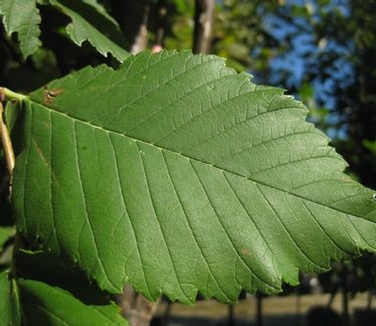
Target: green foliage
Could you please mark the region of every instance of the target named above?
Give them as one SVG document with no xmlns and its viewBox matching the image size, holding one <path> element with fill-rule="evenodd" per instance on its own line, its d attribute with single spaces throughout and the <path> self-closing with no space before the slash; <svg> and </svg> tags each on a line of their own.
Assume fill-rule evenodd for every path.
<svg viewBox="0 0 376 326">
<path fill-rule="evenodd" d="M 176 50 L 190 49 L 192 48 L 193 38 L 193 27 L 194 3 L 191 1 L 180 0 L 176 0 L 175 3 L 176 8 L 175 9 L 177 14 L 169 18 L 169 22 L 171 30 L 165 37 L 164 41 L 164 45 L 166 49 L 178 49 Z"/>
<path fill-rule="evenodd" d="M 269 58 L 273 55 L 268 47 L 273 40 L 265 30 L 262 21 L 265 11 L 269 10 L 273 10 L 279 6 L 275 1 L 265 1 L 232 0 L 217 2 L 214 24 L 212 46 L 211 53 L 218 55 L 227 59 L 227 65 L 232 67 L 239 71 L 245 71 L 250 67 L 254 70 L 266 70 L 266 66 Z M 194 6 L 193 2 L 181 0 L 170 1 L 175 4 L 177 15 L 170 17 L 171 31 L 166 37 L 165 46 L 168 49 L 186 49 L 192 47 L 193 21 Z M 257 56 L 253 57 L 249 54 L 257 52 Z"/>
<path fill-rule="evenodd" d="M 0 276 L 1 303 L 0 313 L 9 323 L 103 325 L 125 325 L 109 295 L 119 293 L 128 282 L 148 298 L 155 299 L 162 294 L 185 303 L 193 303 L 198 293 L 226 302 L 235 302 L 241 289 L 271 293 L 281 291 L 282 282 L 298 284 L 298 270 L 322 272 L 329 269 L 331 260 L 360 254 L 363 249 L 375 251 L 376 205 L 372 191 L 355 182 L 342 172 L 347 163 L 328 145 L 328 137 L 305 121 L 308 109 L 278 88 L 253 85 L 249 75 L 226 67 L 223 59 L 216 56 L 193 55 L 189 52 L 162 51 L 158 54 L 143 53 L 127 57 L 116 70 L 105 65 L 85 68 L 53 81 L 31 93 L 22 95 L 5 88 L 0 95 L 5 96 L 7 104 L 5 117 L 18 155 L 12 189 L 12 212 L 16 222 L 15 253 L 10 265 Z M 95 1 L 85 1 L 79 9 L 74 2 L 52 0 L 45 4 L 58 8 L 73 20 L 67 32 L 78 45 L 86 38 L 103 54 L 111 53 L 122 61 L 127 55 L 97 33 L 99 25 L 87 25 L 93 9 L 107 20 L 113 22 Z M 13 235 L 4 229 L 4 243 Z M 4 2 L 0 2 L 1 12 L 6 12 Z M 83 38 L 80 27 L 87 31 Z"/>
<path fill-rule="evenodd" d="M 3 247 L 7 240 L 8 241 L 13 235 L 14 237 L 15 229 L 12 227 L 1 227 L 0 230 L 0 247 Z"/>
<path fill-rule="evenodd" d="M 89 326 L 96 325 L 100 326 L 105 325 L 128 325 L 126 321 L 120 316 L 118 307 L 114 304 L 110 306 L 94 305 L 86 304 L 78 300 L 68 292 L 60 288 L 52 286 L 42 282 L 32 280 L 18 279 L 18 284 L 24 317 L 30 325 L 76 325 Z"/>
<path fill-rule="evenodd" d="M 4 325 L 21 325 L 21 312 L 19 303 L 18 299 L 17 288 L 16 282 L 13 280 L 9 280 L 8 276 L 9 272 L 8 271 L 4 271 L 0 273 L 0 293 L 3 300 L 0 300 L 0 304 L 1 320 Z"/>
<path fill-rule="evenodd" d="M 39 24 L 41 21 L 35 1 L 11 0 L 0 0 L 0 13 L 3 17 L 3 23 L 9 35 L 17 32 L 18 39 L 20 43 L 20 49 L 24 58 L 34 53 L 41 44 L 39 39 L 40 31 Z"/>
<path fill-rule="evenodd" d="M 111 53 L 114 57 L 120 61 L 123 61 L 129 54 L 124 49 L 125 43 L 116 23 L 111 17 L 107 15 L 103 8 L 98 5 L 95 1 L 84 1 L 80 2 L 72 0 L 50 0 L 49 3 L 58 9 L 70 18 L 73 21 L 67 26 L 66 30 L 71 39 L 77 44 L 81 45 L 83 41 L 89 41 L 102 55 L 107 56 L 107 53 Z"/>
<path fill-rule="evenodd" d="M 20 100 L 23 120 L 21 140 L 25 145 L 18 159 L 14 177 L 13 203 L 18 232 L 30 242 L 38 240 L 44 249 L 58 256 L 67 256 L 104 290 L 118 293 L 127 280 L 147 297 L 154 299 L 162 294 L 192 304 L 199 290 L 204 296 L 226 301 L 235 301 L 242 287 L 250 291 L 260 290 L 267 293 L 280 291 L 281 280 L 297 285 L 297 268 L 312 271 L 323 271 L 329 269 L 329 259 L 358 254 L 360 249 L 374 249 L 375 203 L 372 199 L 372 192 L 356 183 L 341 172 L 345 165 L 341 158 L 327 145 L 327 137 L 304 121 L 307 109 L 277 89 L 252 85 L 247 74 L 237 74 L 223 65 L 223 60 L 212 56 L 193 56 L 189 53 L 162 52 L 154 55 L 146 53 L 130 58 L 116 71 L 106 67 L 88 68 L 56 81 Z M 318 238 L 322 246 L 316 246 Z"/>
<path fill-rule="evenodd" d="M 254 71 L 264 71 L 272 54 L 269 47 L 273 41 L 271 37 L 266 31 L 263 25 L 263 17 L 266 11 L 272 11 L 280 6 L 274 1 L 266 1 L 229 0 L 221 2 L 218 6 L 215 22 L 215 32 L 212 52 L 220 56 L 227 58 L 229 64 L 240 72 L 250 68 Z M 254 56 L 249 54 L 255 54 Z"/>
<path fill-rule="evenodd" d="M 39 2 L 44 5 L 49 5 L 57 9 L 66 15 L 71 19 L 71 23 L 66 27 L 67 34 L 76 44 L 81 45 L 83 41 L 89 41 L 102 55 L 107 56 L 107 53 L 111 53 L 118 61 L 123 61 L 129 54 L 124 50 L 125 42 L 118 28 L 117 24 L 96 1 L 53 0 L 40 0 Z M 0 3 L 0 13 L 3 17 L 3 23 L 9 35 L 16 32 L 20 43 L 20 49 L 23 56 L 25 58 L 34 53 L 42 45 L 39 39 L 40 33 L 39 25 L 42 19 L 36 6 L 36 1 L 8 0 L 3 0 Z"/>
</svg>

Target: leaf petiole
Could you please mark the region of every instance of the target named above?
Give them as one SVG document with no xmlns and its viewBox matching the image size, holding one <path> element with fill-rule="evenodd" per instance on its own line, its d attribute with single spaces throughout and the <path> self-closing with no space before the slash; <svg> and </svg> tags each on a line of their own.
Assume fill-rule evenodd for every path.
<svg viewBox="0 0 376 326">
<path fill-rule="evenodd" d="M 12 100 L 18 100 L 20 101 L 26 98 L 26 96 L 21 94 L 16 93 L 6 88 L 1 87 L 0 90 L 0 131 L 1 143 L 3 148 L 8 170 L 8 172 L 10 179 L 10 184 L 12 184 L 13 171 L 15 164 L 15 157 L 8 127 L 6 125 L 3 118 L 4 114 L 4 108 L 2 103 L 6 98 L 10 98 Z"/>
<path fill-rule="evenodd" d="M 8 98 L 11 100 L 17 100 L 21 101 L 27 98 L 27 96 L 19 93 L 14 92 L 4 87 L 0 87 L 0 100 L 2 101 L 7 98 Z"/>
<path fill-rule="evenodd" d="M 0 131 L 2 147 L 3 147 L 6 160 L 10 179 L 12 179 L 13 170 L 15 163 L 15 158 L 13 149 L 9 133 L 9 131 L 3 120 L 3 118 L 4 108 L 2 103 L 0 100 Z"/>
</svg>

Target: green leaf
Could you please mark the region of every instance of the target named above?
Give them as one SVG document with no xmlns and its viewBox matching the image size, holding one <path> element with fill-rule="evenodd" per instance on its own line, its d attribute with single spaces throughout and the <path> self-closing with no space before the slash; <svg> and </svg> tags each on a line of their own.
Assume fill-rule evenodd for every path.
<svg viewBox="0 0 376 326">
<path fill-rule="evenodd" d="M 10 226 L 8 227 L 0 226 L 0 252 L 1 254 L 1 250 L 4 245 L 11 237 L 15 235 L 15 228 Z"/>
<path fill-rule="evenodd" d="M 10 280 L 8 276 L 10 271 L 6 270 L 0 273 L 0 298 L 1 296 L 0 305 L 0 313 L 2 325 L 21 325 L 21 316 L 19 307 L 18 294 L 16 289 L 16 285 L 14 280 Z"/>
<path fill-rule="evenodd" d="M 149 298 L 156 298 L 162 293 L 187 303 L 194 302 L 198 291 L 207 297 L 213 297 L 226 302 L 236 300 L 241 289 L 271 293 L 280 291 L 282 280 L 295 285 L 298 281 L 298 269 L 322 272 L 329 268 L 330 260 L 360 253 L 361 249 L 376 250 L 376 201 L 372 198 L 373 192 L 352 180 L 342 172 L 347 163 L 328 144 L 328 137 L 305 121 L 308 109 L 278 88 L 255 86 L 247 74 L 238 74 L 217 57 L 164 51 L 159 54 L 144 53 L 130 58 L 116 71 L 104 66 L 93 69 L 89 67 L 48 85 L 50 92 L 40 89 L 24 100 L 24 151 L 18 156 L 14 178 L 13 202 L 18 229 L 26 236 L 32 235 L 54 253 L 68 256 L 104 289 L 119 292 L 127 280 Z"/>
<path fill-rule="evenodd" d="M 68 292 L 58 287 L 54 287 L 39 281 L 20 279 L 18 281 L 22 306 L 24 317 L 27 321 L 27 325 L 83 325 L 93 326 L 96 325 L 100 326 L 105 325 L 128 325 L 125 319 L 123 319 L 119 313 L 119 308 L 115 304 L 105 305 L 88 305 L 76 299 Z"/>
<path fill-rule="evenodd" d="M 37 9 L 35 0 L 28 1 L 20 0 L 0 0 L 0 15 L 3 15 L 3 22 L 8 35 L 16 32 L 20 43 L 20 49 L 23 56 L 25 58 L 34 53 L 41 44 L 39 39 L 40 33 L 39 25 L 41 21 L 38 8 Z"/>
<path fill-rule="evenodd" d="M 20 250 L 15 254 L 15 270 L 21 286 L 22 310 L 27 312 L 26 317 L 29 323 L 32 321 L 37 325 L 49 325 L 54 324 L 54 316 L 70 325 L 92 324 L 105 325 L 126 325 L 125 321 L 119 314 L 119 307 L 115 306 L 109 299 L 109 294 L 99 290 L 95 283 L 89 283 L 84 274 L 74 266 L 64 264 L 64 260 L 50 254 L 41 251 L 35 252 Z M 72 310 L 78 308 L 77 314 L 82 312 L 82 320 L 75 316 L 72 320 Z M 26 281 L 29 285 L 31 282 L 32 290 L 28 284 L 25 290 L 24 283 L 26 277 L 33 280 Z M 50 291 L 53 295 L 51 300 Z M 26 295 L 22 296 L 26 290 Z M 31 296 L 29 291 L 33 291 Z"/>
<path fill-rule="evenodd" d="M 121 62 L 130 55 L 128 52 L 124 50 L 125 42 L 119 30 L 117 23 L 105 12 L 104 8 L 95 2 L 91 1 L 59 0 L 50 0 L 48 2 L 70 18 L 72 21 L 66 28 L 67 32 L 73 41 L 80 46 L 86 40 L 100 52 L 106 58 L 108 53 L 111 53 L 115 58 Z"/>
<path fill-rule="evenodd" d="M 94 282 L 89 282 L 85 274 L 79 269 L 60 257 L 41 251 L 18 250 L 15 255 L 15 269 L 18 278 L 27 278 L 46 283 L 52 286 L 59 287 L 71 293 L 75 298 L 88 304 L 103 305 L 108 305 L 110 302 L 108 298 L 109 297 L 109 293 L 100 290 Z"/>
</svg>

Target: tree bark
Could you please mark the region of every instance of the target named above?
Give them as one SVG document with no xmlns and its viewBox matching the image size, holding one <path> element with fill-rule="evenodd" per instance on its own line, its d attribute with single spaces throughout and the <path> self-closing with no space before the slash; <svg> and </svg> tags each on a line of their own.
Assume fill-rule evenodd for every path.
<svg viewBox="0 0 376 326">
<path fill-rule="evenodd" d="M 155 302 L 151 302 L 145 298 L 140 294 L 135 292 L 131 286 L 127 285 L 124 290 L 122 294 L 117 297 L 117 301 L 121 309 L 122 314 L 127 320 L 130 326 L 149 326 L 152 319 L 156 311 L 158 305 L 159 299 Z"/>
<path fill-rule="evenodd" d="M 194 31 L 193 50 L 194 53 L 209 53 L 211 46 L 213 25 L 215 5 L 215 0 L 196 0 L 195 3 Z"/>
<path fill-rule="evenodd" d="M 145 11 L 149 4 L 149 0 L 127 1 L 123 1 L 113 0 L 110 2 L 112 10 L 111 13 L 116 20 L 119 24 L 122 31 L 125 37 L 128 42 L 128 49 L 129 51 L 136 42 L 137 44 L 137 37 L 140 38 L 140 34 L 145 34 Z M 138 42 L 143 41 L 139 39 Z M 141 36 L 142 38 L 145 36 Z"/>
</svg>

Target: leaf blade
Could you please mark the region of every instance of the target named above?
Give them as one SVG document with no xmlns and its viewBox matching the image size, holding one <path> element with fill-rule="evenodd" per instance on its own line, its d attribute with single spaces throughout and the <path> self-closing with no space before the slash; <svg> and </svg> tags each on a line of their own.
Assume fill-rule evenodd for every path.
<svg viewBox="0 0 376 326">
<path fill-rule="evenodd" d="M 280 291 L 282 279 L 295 285 L 298 280 L 298 269 L 323 271 L 328 269 L 330 258 L 338 259 L 350 254 L 358 254 L 361 249 L 373 250 L 376 213 L 371 191 L 354 182 L 342 172 L 345 162 L 327 144 L 328 138 L 305 121 L 307 110 L 303 105 L 284 95 L 280 89 L 253 85 L 246 74 L 238 74 L 225 67 L 222 60 L 213 56 L 193 56 L 188 53 L 163 52 L 157 55 L 145 53 L 128 59 L 119 70 L 113 71 L 103 66 L 95 69 L 89 68 L 52 83 L 49 87 L 64 90 L 48 108 L 43 102 L 43 90 L 35 91 L 26 107 L 26 139 L 31 139 L 16 168 L 15 183 L 29 180 L 36 174 L 52 187 L 48 190 L 37 182 L 26 186 L 42 197 L 51 198 L 55 206 L 35 207 L 36 195 L 15 194 L 19 229 L 45 236 L 47 245 L 56 252 L 66 252 L 105 289 L 116 292 L 127 280 L 150 299 L 162 294 L 192 304 L 198 292 L 227 302 L 235 300 L 242 287 L 251 292 L 257 289 L 270 293 Z M 51 217 L 42 223 L 36 217 L 41 215 Z M 35 167 L 24 162 L 35 160 Z M 51 224 L 56 232 L 51 236 Z M 338 233 L 339 226 L 345 233 Z"/>
<path fill-rule="evenodd" d="M 41 43 L 39 39 L 40 33 L 39 25 L 41 21 L 39 11 L 36 6 L 36 1 L 26 1 L 28 2 L 17 0 L 2 0 L 0 3 L 0 12 L 3 16 L 3 22 L 8 35 L 15 33 L 18 33 L 18 40 L 20 43 L 20 49 L 23 57 L 26 58 L 33 53 L 40 47 Z"/>
<path fill-rule="evenodd" d="M 2 322 L 7 325 L 21 325 L 21 312 L 20 308 L 19 301 L 16 284 L 14 280 L 9 279 L 9 270 L 5 270 L 0 273 L 0 292 L 2 296 L 2 300 L 0 302 L 0 311 L 2 318 Z"/>
<path fill-rule="evenodd" d="M 18 280 L 19 285 L 24 317 L 36 324 L 61 325 L 71 325 L 79 323 L 81 325 L 128 325 L 125 319 L 123 319 L 119 313 L 119 309 L 115 304 L 101 305 L 87 305 L 73 297 L 70 293 L 60 288 L 51 286 L 43 282 L 23 279 Z"/>
<path fill-rule="evenodd" d="M 124 61 L 129 56 L 128 52 L 124 50 L 125 41 L 122 36 L 116 23 L 96 1 L 85 1 L 81 3 L 67 0 L 49 0 L 50 4 L 69 17 L 72 21 L 66 28 L 67 33 L 76 44 L 81 46 L 84 41 L 88 41 L 91 45 L 97 49 L 99 53 L 106 57 L 110 53 L 120 62 Z"/>
</svg>

